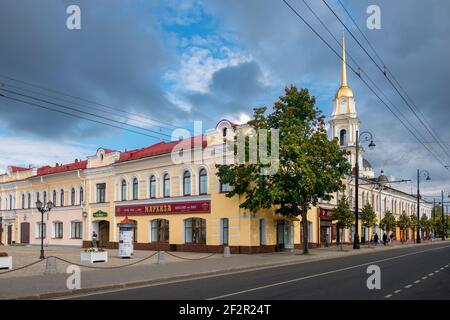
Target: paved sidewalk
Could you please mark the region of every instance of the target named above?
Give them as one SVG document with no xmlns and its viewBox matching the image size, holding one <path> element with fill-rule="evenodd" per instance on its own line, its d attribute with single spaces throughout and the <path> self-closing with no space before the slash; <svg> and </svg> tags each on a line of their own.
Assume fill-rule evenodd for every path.
<svg viewBox="0 0 450 320">
<path fill-rule="evenodd" d="M 299 251 L 249 255 L 234 255 L 226 258 L 218 254 L 211 256 L 204 253 L 193 253 L 173 252 L 169 253 L 179 257 L 198 260 L 184 260 L 162 252 L 162 259 L 158 262 L 158 255 L 132 266 L 113 269 L 95 270 L 85 267 L 81 267 L 81 289 L 76 293 L 92 292 L 96 290 L 119 288 L 180 279 L 198 276 L 237 271 L 280 265 L 306 262 L 374 252 L 384 250 L 393 250 L 411 245 L 395 244 L 391 246 L 380 246 L 368 248 L 363 245 L 359 251 L 352 250 L 350 246 L 344 246 L 344 252 L 337 246 L 310 250 L 310 255 L 301 255 Z M 64 273 L 70 264 L 57 260 L 56 265 L 57 274 L 44 274 L 46 261 L 25 269 L 3 274 L 4 270 L 0 270 L 0 299 L 23 298 L 37 299 L 55 297 L 70 294 L 71 290 L 67 290 L 66 283 L 69 274 Z M 39 247 L 14 247 L 0 247 L 0 251 L 5 251 L 14 258 L 14 268 L 36 261 L 39 256 Z M 155 253 L 150 251 L 136 251 L 134 259 L 121 259 L 117 257 L 117 250 L 108 250 L 109 258 L 108 263 L 97 263 L 88 266 L 101 267 L 107 267 L 124 266 L 149 256 Z M 46 249 L 46 256 L 52 255 L 80 264 L 80 248 L 51 247 Z M 426 246 L 433 243 L 428 242 L 419 245 Z"/>
</svg>

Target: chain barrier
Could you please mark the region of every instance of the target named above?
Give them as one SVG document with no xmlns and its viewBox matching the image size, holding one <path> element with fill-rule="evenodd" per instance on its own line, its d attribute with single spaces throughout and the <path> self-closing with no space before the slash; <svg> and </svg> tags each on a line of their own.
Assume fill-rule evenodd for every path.
<svg viewBox="0 0 450 320">
<path fill-rule="evenodd" d="M 178 258 L 184 260 L 191 260 L 189 261 L 200 260 L 206 259 L 210 257 L 211 257 L 217 253 L 213 253 L 204 257 L 198 258 L 191 258 L 181 257 L 169 252 L 165 251 L 163 251 L 167 254 L 173 257 Z"/>
<path fill-rule="evenodd" d="M 14 269 L 9 270 L 1 272 L 0 271 L 0 275 L 1 275 L 17 271 L 24 269 L 37 264 L 42 262 L 46 259 L 43 259 L 36 261 L 27 265 Z"/>
<path fill-rule="evenodd" d="M 137 261 L 133 262 L 129 264 L 120 266 L 102 267 L 91 266 L 77 263 L 69 261 L 59 257 L 55 256 L 46 257 L 48 258 L 52 257 L 56 259 L 69 264 L 92 269 L 117 269 L 131 266 L 142 262 L 146 260 L 148 260 L 155 256 L 160 251 L 157 251 L 149 256 Z"/>
<path fill-rule="evenodd" d="M 50 258 L 54 258 L 63 262 L 73 265 L 90 269 L 98 269 L 96 270 L 105 269 L 116 269 L 123 268 L 135 265 L 142 262 L 150 259 L 159 253 L 161 251 L 157 251 L 149 256 L 139 260 L 126 265 L 106 267 L 91 266 L 73 262 L 56 256 L 49 256 L 44 259 L 39 260 L 23 266 L 18 268 L 13 269 L 2 272 L 0 272 L 0 275 L 10 273 L 24 269 L 40 263 Z M 187 260 L 192 261 L 201 260 L 209 258 L 217 253 L 213 253 L 203 257 L 197 258 L 192 258 L 182 257 L 166 251 L 162 251 L 170 256 L 183 260 Z"/>
</svg>

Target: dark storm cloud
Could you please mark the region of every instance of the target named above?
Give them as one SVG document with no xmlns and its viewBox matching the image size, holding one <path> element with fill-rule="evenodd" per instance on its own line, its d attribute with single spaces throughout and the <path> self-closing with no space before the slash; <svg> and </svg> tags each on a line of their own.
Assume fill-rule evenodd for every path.
<svg viewBox="0 0 450 320">
<path fill-rule="evenodd" d="M 229 66 L 216 71 L 213 76 L 207 93 L 195 93 L 187 95 L 187 98 L 194 107 L 191 113 L 194 118 L 203 120 L 206 126 L 210 127 L 214 127 L 220 119 L 218 117 L 226 115 L 237 115 L 242 112 L 251 113 L 251 107 L 256 106 L 262 97 L 267 102 L 267 92 L 270 88 L 261 82 L 262 78 L 262 71 L 254 61 L 241 63 L 235 66 Z"/>
<path fill-rule="evenodd" d="M 381 56 L 425 115 L 435 131 L 448 148 L 450 140 L 450 112 L 449 108 L 450 100 L 448 86 L 450 82 L 450 23 L 448 17 L 450 2 L 437 0 L 431 1 L 408 0 L 396 1 L 359 1 L 343 1 Z M 284 85 L 292 83 L 300 85 L 307 83 L 320 83 L 324 88 L 333 83 L 335 89 L 328 93 L 330 103 L 339 84 L 340 66 L 338 59 L 281 1 L 259 0 L 255 1 L 209 1 L 205 3 L 209 11 L 220 17 L 224 29 L 232 29 L 238 38 L 259 65 Z M 376 151 L 366 153 L 378 172 L 382 166 L 388 174 L 403 178 L 414 178 L 416 168 L 428 169 L 434 178 L 434 183 L 428 184 L 430 192 L 449 182 L 449 174 L 411 135 L 375 96 L 349 71 L 349 82 L 355 94 L 363 129 L 372 131 L 379 142 Z M 373 64 L 347 32 L 347 49 L 363 69 L 368 72 L 379 86 L 401 111 L 408 126 L 418 128 L 431 148 L 446 162 L 450 161 L 444 154 L 398 95 L 393 90 Z M 339 39 L 343 28 L 321 1 L 306 0 Z M 374 4 L 381 6 L 382 30 L 370 30 L 366 29 L 367 7 Z M 340 49 L 311 15 L 302 1 L 290 0 L 291 4 L 338 50 Z M 327 1 L 342 17 L 344 13 L 336 1 Z M 358 36 L 357 30 L 351 26 L 352 31 Z"/>
<path fill-rule="evenodd" d="M 167 36 L 162 44 L 163 33 L 149 14 L 139 10 L 138 2 L 128 1 L 52 1 L 48 0 L 36 1 L 27 0 L 18 5 L 17 1 L 8 0 L 0 2 L 0 36 L 1 40 L 0 61 L 0 74 L 7 75 L 120 108 L 145 113 L 158 119 L 170 114 L 175 118 L 183 114 L 179 109 L 167 101 L 160 83 L 161 67 L 167 67 L 173 61 L 174 43 Z M 27 132 L 43 136 L 62 137 L 91 136 L 105 131 L 105 127 L 83 124 L 83 130 L 80 130 L 80 122 L 71 118 L 2 100 L 0 102 L 1 122 L 5 128 L 20 132 Z M 78 4 L 81 9 L 81 30 L 69 31 L 66 27 L 66 7 L 71 4 Z"/>
</svg>

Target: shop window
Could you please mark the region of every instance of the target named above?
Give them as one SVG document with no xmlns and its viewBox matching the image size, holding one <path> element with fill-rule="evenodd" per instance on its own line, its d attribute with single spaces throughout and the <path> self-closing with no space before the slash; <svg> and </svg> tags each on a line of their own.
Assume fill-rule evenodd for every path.
<svg viewBox="0 0 450 320">
<path fill-rule="evenodd" d="M 75 204 L 75 199 L 76 193 L 74 188 L 72 188 L 71 191 L 71 206 L 74 206 Z"/>
<path fill-rule="evenodd" d="M 183 175 L 183 195 L 186 196 L 191 195 L 191 175 L 189 171 L 185 171 Z"/>
<path fill-rule="evenodd" d="M 64 205 L 64 191 L 65 190 L 61 189 L 60 194 L 60 206 L 63 207 Z"/>
<path fill-rule="evenodd" d="M 53 225 L 53 237 L 58 239 L 62 239 L 63 237 L 63 223 L 61 222 L 54 222 Z"/>
<path fill-rule="evenodd" d="M 71 224 L 71 238 L 74 239 L 82 239 L 82 222 L 78 221 L 72 221 Z"/>
<path fill-rule="evenodd" d="M 166 197 L 170 197 L 170 178 L 169 174 L 165 173 L 163 177 L 163 196 Z"/>
<path fill-rule="evenodd" d="M 150 178 L 149 187 L 150 188 L 149 192 L 150 198 L 156 198 L 156 179 L 154 175 L 153 174 Z"/>
<path fill-rule="evenodd" d="M 84 201 L 84 189 L 81 187 L 80 186 L 79 195 L 80 205 L 82 205 Z"/>
<path fill-rule="evenodd" d="M 229 243 L 229 219 L 227 218 L 222 218 L 221 221 L 221 243 L 224 245 L 228 245 Z"/>
<path fill-rule="evenodd" d="M 207 174 L 206 169 L 202 168 L 199 173 L 199 194 L 207 194 Z"/>
<path fill-rule="evenodd" d="M 126 201 L 127 199 L 126 192 L 127 194 L 127 184 L 124 178 L 121 182 L 121 201 Z"/>
<path fill-rule="evenodd" d="M 219 181 L 220 185 L 220 191 L 221 193 L 225 193 L 230 191 L 230 184 L 228 183 L 224 183 L 221 181 Z"/>
<path fill-rule="evenodd" d="M 46 237 L 46 223 L 37 222 L 36 225 L 36 230 L 35 235 L 36 233 L 36 238 L 41 239 L 41 238 L 45 239 Z"/>
<path fill-rule="evenodd" d="M 106 183 L 100 183 L 96 185 L 96 192 L 97 202 L 100 203 L 104 203 L 106 200 Z"/>
<path fill-rule="evenodd" d="M 138 199 L 139 191 L 138 179 L 136 178 L 134 178 L 133 181 L 133 200 L 137 200 Z"/>
<path fill-rule="evenodd" d="M 169 220 L 163 219 L 156 219 L 151 221 L 151 241 L 154 242 L 169 242 Z"/>
<path fill-rule="evenodd" d="M 206 243 L 206 221 L 205 219 L 197 218 L 190 218 L 185 220 L 185 242 L 188 243 L 199 243 L 203 244 Z"/>
</svg>

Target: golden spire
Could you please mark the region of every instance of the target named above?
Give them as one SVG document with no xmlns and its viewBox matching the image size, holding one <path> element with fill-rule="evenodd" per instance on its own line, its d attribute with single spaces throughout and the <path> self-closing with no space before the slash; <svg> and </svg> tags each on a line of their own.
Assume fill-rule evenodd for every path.
<svg viewBox="0 0 450 320">
<path fill-rule="evenodd" d="M 342 74 L 341 87 L 347 87 L 347 82 L 346 65 L 346 57 L 345 46 L 345 42 L 344 31 L 342 31 Z"/>
<path fill-rule="evenodd" d="M 347 97 L 353 97 L 353 93 L 351 89 L 348 85 L 347 83 L 346 62 L 346 58 L 345 43 L 344 30 L 342 33 L 342 72 L 341 85 L 337 93 L 336 94 L 336 98 Z"/>
</svg>

